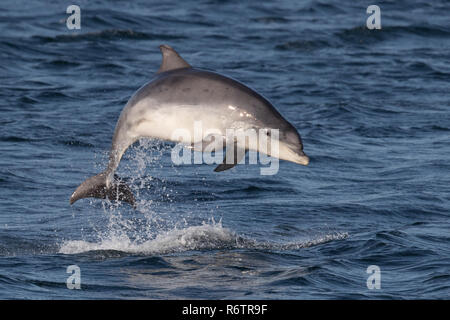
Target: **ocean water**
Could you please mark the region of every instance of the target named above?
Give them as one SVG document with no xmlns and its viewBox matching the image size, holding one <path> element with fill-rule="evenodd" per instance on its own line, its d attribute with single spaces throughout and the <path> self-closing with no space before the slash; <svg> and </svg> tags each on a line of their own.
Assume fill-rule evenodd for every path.
<svg viewBox="0 0 450 320">
<path fill-rule="evenodd" d="M 382 30 L 370 30 L 365 27 L 369 2 L 283 1 L 76 1 L 81 9 L 81 30 L 69 30 L 66 25 L 68 1 L 0 1 L 0 299 L 416 299 L 450 299 L 450 3 L 446 1 L 380 1 Z M 106 165 L 114 127 L 124 105 L 134 92 L 149 80 L 160 64 L 159 44 L 172 45 L 191 65 L 216 71 L 242 81 L 270 99 L 277 108 L 299 131 L 311 161 L 307 167 L 281 161 L 278 175 L 260 176 L 258 165 L 241 166 L 216 174 L 212 165 L 174 165 L 169 157 L 173 143 L 142 140 L 127 151 L 117 173 L 131 185 L 139 201 L 136 211 L 128 205 L 88 198 L 69 206 L 69 196 L 84 179 L 101 171 Z M 81 289 L 67 289 L 68 266 L 79 266 Z M 380 288 L 369 289 L 367 268 L 373 264 L 379 267 Z"/>
</svg>

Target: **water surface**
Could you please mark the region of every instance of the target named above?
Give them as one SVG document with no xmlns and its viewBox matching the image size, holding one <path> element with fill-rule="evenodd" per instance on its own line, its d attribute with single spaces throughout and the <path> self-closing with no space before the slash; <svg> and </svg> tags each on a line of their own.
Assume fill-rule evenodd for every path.
<svg viewBox="0 0 450 320">
<path fill-rule="evenodd" d="M 171 299 L 201 298 L 208 299 L 401 299 L 450 297 L 450 163 L 450 31 L 449 20 L 450 4 L 446 1 L 401 1 L 376 3 L 381 7 L 382 30 L 368 30 L 365 26 L 367 6 L 373 3 L 309 1 L 267 1 L 263 2 L 217 1 L 150 2 L 146 1 L 77 1 L 81 9 L 81 30 L 66 29 L 66 1 L 48 3 L 19 0 L 0 3 L 0 299 L 87 299 L 130 298 Z M 160 66 L 159 44 L 171 44 L 189 63 L 234 77 L 265 95 L 300 132 L 311 164 L 306 167 L 282 161 L 277 176 L 260 176 L 258 166 L 239 166 L 223 173 L 215 173 L 210 165 L 174 166 L 170 159 L 171 144 L 142 140 L 127 152 L 118 172 L 132 187 L 138 198 L 138 209 L 98 200 L 82 200 L 70 207 L 69 196 L 84 179 L 104 169 L 116 120 L 128 99 Z M 81 270 L 81 290 L 68 290 L 66 284 L 68 265 L 78 265 Z M 368 290 L 366 268 L 372 264 L 381 268 L 381 290 Z"/>
</svg>

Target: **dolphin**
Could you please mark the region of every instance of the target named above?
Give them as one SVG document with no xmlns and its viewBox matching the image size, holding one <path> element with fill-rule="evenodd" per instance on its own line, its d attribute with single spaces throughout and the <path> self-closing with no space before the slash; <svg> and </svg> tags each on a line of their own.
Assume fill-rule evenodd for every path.
<svg viewBox="0 0 450 320">
<path fill-rule="evenodd" d="M 226 128 L 268 128 L 277 129 L 279 134 L 279 150 L 277 158 L 308 166 L 309 159 L 304 152 L 301 138 L 295 127 L 284 118 L 266 98 L 238 81 L 214 72 L 192 67 L 169 45 L 161 45 L 162 63 L 152 80 L 136 91 L 123 109 L 116 125 L 109 154 L 109 163 L 104 171 L 84 181 L 70 197 L 70 205 L 80 199 L 90 197 L 124 201 L 135 206 L 135 198 L 129 187 L 114 174 L 124 153 L 128 147 L 141 138 L 154 138 L 162 140 L 195 144 L 199 141 L 175 141 L 172 133 L 179 128 L 193 128 L 194 122 L 201 120 L 203 124 L 222 133 L 224 137 Z M 242 156 L 227 160 L 225 155 L 224 162 L 216 168 L 216 173 L 233 167 L 242 160 Z"/>
</svg>

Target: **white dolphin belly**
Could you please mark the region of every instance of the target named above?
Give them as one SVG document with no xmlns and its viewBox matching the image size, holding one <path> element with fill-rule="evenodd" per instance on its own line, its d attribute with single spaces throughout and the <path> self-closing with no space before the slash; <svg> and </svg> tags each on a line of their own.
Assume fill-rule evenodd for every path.
<svg viewBox="0 0 450 320">
<path fill-rule="evenodd" d="M 128 116 L 128 121 L 134 124 L 130 126 L 128 134 L 135 137 L 145 137 L 184 143 L 187 144 L 197 143 L 213 132 L 220 135 L 225 136 L 226 130 L 231 126 L 226 114 L 219 112 L 206 112 L 201 106 L 195 105 L 171 105 L 163 104 L 156 108 L 149 108 L 147 104 L 152 102 L 145 100 L 135 105 Z M 183 136 L 182 132 L 188 133 Z"/>
</svg>

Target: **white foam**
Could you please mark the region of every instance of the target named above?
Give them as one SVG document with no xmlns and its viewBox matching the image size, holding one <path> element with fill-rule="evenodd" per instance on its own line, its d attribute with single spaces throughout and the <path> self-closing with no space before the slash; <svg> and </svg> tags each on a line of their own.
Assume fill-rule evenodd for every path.
<svg viewBox="0 0 450 320">
<path fill-rule="evenodd" d="M 113 236 L 108 239 L 104 239 L 98 242 L 90 242 L 81 240 L 65 241 L 60 248 L 59 252 L 66 254 L 73 254 L 96 250 L 114 250 L 132 253 L 155 254 L 186 251 L 190 250 L 211 249 L 230 247 L 235 247 L 238 239 L 234 233 L 227 229 L 222 227 L 220 223 L 214 224 L 206 224 L 199 226 L 193 226 L 182 229 L 175 229 L 158 235 L 153 239 L 140 243 L 136 243 L 124 235 L 119 237 Z"/>
<path fill-rule="evenodd" d="M 348 233 L 337 233 L 320 236 L 302 241 L 285 243 L 263 242 L 244 238 L 237 235 L 229 229 L 223 227 L 220 223 L 205 224 L 198 226 L 193 226 L 182 229 L 175 229 L 159 234 L 153 239 L 138 243 L 133 241 L 125 235 L 119 236 L 112 236 L 108 239 L 104 239 L 98 242 L 91 242 L 80 240 L 65 241 L 59 249 L 59 253 L 68 254 L 74 254 L 99 250 L 114 250 L 123 252 L 149 255 L 196 250 L 230 249 L 239 248 L 273 250 L 296 250 L 336 240 L 341 240 L 348 237 Z"/>
</svg>

